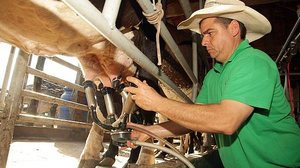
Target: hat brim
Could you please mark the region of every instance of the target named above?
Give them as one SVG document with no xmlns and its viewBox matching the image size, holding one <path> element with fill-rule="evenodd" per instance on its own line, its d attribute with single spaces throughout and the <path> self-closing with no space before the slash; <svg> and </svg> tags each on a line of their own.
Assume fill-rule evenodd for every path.
<svg viewBox="0 0 300 168">
<path fill-rule="evenodd" d="M 250 42 L 254 41 L 260 38 L 271 31 L 271 25 L 269 21 L 262 15 L 253 9 L 246 6 L 226 5 L 220 6 L 222 5 L 202 9 L 195 12 L 187 19 L 178 24 L 177 29 L 190 29 L 190 30 L 195 32 L 201 34 L 199 27 L 199 25 L 200 21 L 206 18 L 213 17 L 221 17 L 233 19 L 237 20 L 244 24 L 247 30 L 246 37 Z"/>
</svg>

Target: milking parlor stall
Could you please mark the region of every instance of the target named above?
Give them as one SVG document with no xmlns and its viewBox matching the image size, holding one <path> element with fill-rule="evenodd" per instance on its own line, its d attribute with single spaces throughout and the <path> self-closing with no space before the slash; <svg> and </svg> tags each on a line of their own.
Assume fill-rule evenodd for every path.
<svg viewBox="0 0 300 168">
<path fill-rule="evenodd" d="M 162 95 L 174 100 L 193 104 L 200 89 L 205 75 L 212 68 L 216 61 L 210 57 L 205 48 L 201 46 L 201 36 L 188 30 L 177 30 L 177 25 L 188 17 L 195 11 L 204 7 L 205 0 L 60 0 L 0 0 L 0 7 L 0 120 L 0 168 L 27 168 L 44 167 L 48 168 L 99 167 L 149 167 L 194 167 L 191 163 L 191 159 L 203 157 L 217 149 L 213 135 L 205 132 L 196 132 L 164 139 L 144 129 L 135 128 L 151 137 L 151 141 L 143 142 L 133 141 L 136 146 L 142 146 L 138 151 L 126 147 L 127 141 L 131 141 L 130 136 L 132 128 L 125 127 L 128 122 L 150 125 L 164 122 L 169 119 L 154 112 L 146 112 L 136 105 L 124 88 L 133 85 L 125 80 L 127 76 L 134 76 L 145 81 Z M 276 63 L 279 69 L 281 80 L 291 107 L 291 112 L 298 124 L 300 119 L 299 96 L 300 71 L 299 48 L 299 26 L 300 0 L 242 0 L 245 4 L 262 13 L 271 23 L 272 31 L 261 39 L 251 43 L 251 45 L 266 52 Z M 106 158 L 112 152 L 113 162 Z"/>
</svg>

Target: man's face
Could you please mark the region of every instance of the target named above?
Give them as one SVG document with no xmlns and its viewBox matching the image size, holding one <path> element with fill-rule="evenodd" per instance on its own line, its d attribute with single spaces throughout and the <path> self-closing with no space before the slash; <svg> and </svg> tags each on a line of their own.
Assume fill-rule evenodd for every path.
<svg viewBox="0 0 300 168">
<path fill-rule="evenodd" d="M 216 21 L 216 18 L 206 18 L 201 22 L 200 27 L 201 34 L 203 35 L 203 39 L 201 43 L 204 47 L 205 46 L 208 52 L 212 58 L 215 58 L 218 62 L 225 63 L 229 58 L 232 52 L 230 49 L 231 44 L 233 41 L 232 37 L 230 33 L 230 32 L 226 26 Z"/>
</svg>

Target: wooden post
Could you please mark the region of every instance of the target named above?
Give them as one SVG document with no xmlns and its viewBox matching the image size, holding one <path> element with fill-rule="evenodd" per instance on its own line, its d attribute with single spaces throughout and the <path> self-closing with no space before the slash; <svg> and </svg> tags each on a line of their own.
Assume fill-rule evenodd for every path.
<svg viewBox="0 0 300 168">
<path fill-rule="evenodd" d="M 3 110 L 3 108 L 5 105 L 5 98 L 7 91 L 9 79 L 9 77 L 11 73 L 11 69 L 13 62 L 13 60 L 16 48 L 15 47 L 11 47 L 11 51 L 10 52 L 9 57 L 6 68 L 5 73 L 5 74 L 2 85 L 1 89 L 0 102 L 0 109 Z"/>
<path fill-rule="evenodd" d="M 0 166 L 1 168 L 5 168 L 7 163 L 8 155 L 13 136 L 14 129 L 14 125 L 16 121 L 18 115 L 21 109 L 20 103 L 21 101 L 21 92 L 23 88 L 24 78 L 24 77 L 26 73 L 26 68 L 29 57 L 29 54 L 26 53 L 22 51 L 20 51 L 19 55 L 16 61 L 16 65 L 14 71 L 13 70 L 13 75 L 6 103 L 3 115 L 1 119 L 0 132 Z"/>
<path fill-rule="evenodd" d="M 39 103 L 39 101 L 34 99 L 33 98 L 30 102 L 30 104 L 28 108 L 28 113 L 31 114 L 35 115 L 37 114 L 37 110 Z M 43 79 L 39 77 L 35 76 L 34 78 L 33 91 L 37 92 L 41 92 L 41 90 Z M 44 66 L 46 58 L 44 57 L 38 57 L 37 63 L 36 65 L 36 69 L 39 70 L 43 70 L 44 68 Z"/>
<path fill-rule="evenodd" d="M 81 110 L 75 109 L 74 110 L 73 116 L 75 121 L 79 121 L 88 122 L 88 114 L 84 114 L 86 113 Z M 81 95 L 83 94 L 78 90 L 74 90 L 73 99 L 74 102 L 83 103 L 82 100 Z M 82 71 L 78 70 L 76 75 L 75 84 L 82 85 L 82 84 L 84 80 L 83 76 Z M 85 117 L 83 116 L 87 115 L 87 117 Z M 84 94 L 84 91 L 83 92 Z"/>
</svg>

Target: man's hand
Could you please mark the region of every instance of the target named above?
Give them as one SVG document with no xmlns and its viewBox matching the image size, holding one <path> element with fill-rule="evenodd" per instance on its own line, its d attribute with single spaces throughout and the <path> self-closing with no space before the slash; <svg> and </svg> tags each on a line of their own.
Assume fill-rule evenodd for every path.
<svg viewBox="0 0 300 168">
<path fill-rule="evenodd" d="M 134 77 L 129 76 L 129 77 L 125 78 L 128 79 L 126 80 L 136 85 L 136 87 L 126 87 L 124 90 L 131 93 L 132 94 L 132 98 L 138 106 L 148 111 L 156 111 L 156 107 L 158 107 L 162 101 L 160 100 L 163 100 L 163 97 L 157 93 L 154 89 L 147 84 L 146 81 L 141 82 L 140 80 Z"/>
<path fill-rule="evenodd" d="M 141 141 L 143 142 L 150 138 L 148 135 L 139 131 L 133 130 L 131 133 L 131 140 L 137 141 Z M 128 128 L 137 127 L 145 129 L 148 129 L 145 127 L 148 127 L 140 124 L 128 123 L 127 122 L 127 126 Z M 128 140 L 127 145 L 127 146 L 131 148 L 135 148 L 138 146 L 136 146 L 129 141 Z"/>
</svg>

